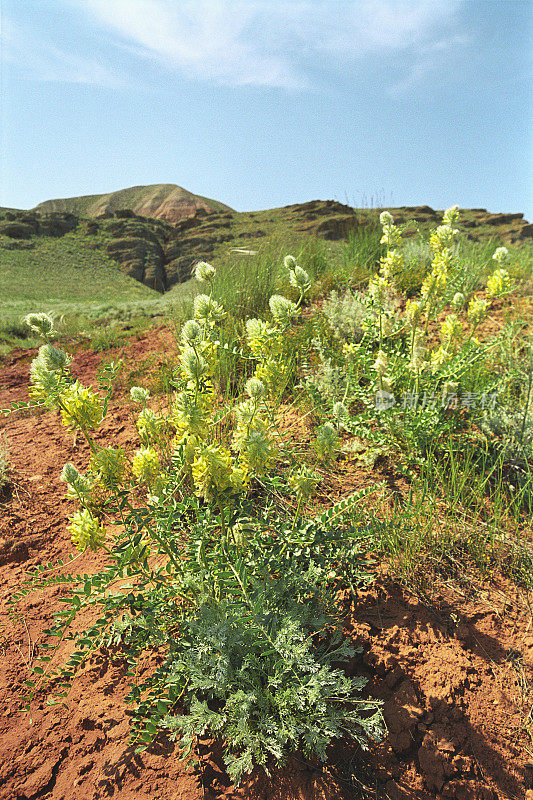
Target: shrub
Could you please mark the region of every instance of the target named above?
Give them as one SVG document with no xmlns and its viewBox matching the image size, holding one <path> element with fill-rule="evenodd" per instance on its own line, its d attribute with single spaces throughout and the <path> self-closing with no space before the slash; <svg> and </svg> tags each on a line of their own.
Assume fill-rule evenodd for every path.
<svg viewBox="0 0 533 800">
<path fill-rule="evenodd" d="M 418 298 L 408 300 L 401 315 L 396 311 L 400 305 L 402 282 L 407 273 L 405 259 L 415 253 L 414 245 L 403 247 L 402 234 L 387 211 L 381 214 L 383 233 L 380 241 L 388 248 L 381 258 L 379 272 L 369 280 L 366 295 L 354 295 L 349 291 L 341 298 L 334 293 L 324 305 L 324 313 L 335 338 L 343 342 L 342 352 L 321 333 L 314 340 L 320 362 L 318 370 L 308 372 L 304 385 L 314 403 L 349 401 L 358 405 L 350 423 L 354 431 L 363 431 L 378 444 L 394 448 L 409 464 L 424 461 L 439 439 L 462 429 L 496 398 L 501 381 L 488 367 L 487 357 L 492 345 L 479 342 L 475 336 L 476 330 L 486 317 L 493 297 L 503 296 L 511 289 L 511 282 L 503 264 L 507 256 L 505 248 L 495 251 L 492 264 L 497 267 L 488 283 L 488 298 L 468 297 L 457 290 L 450 299 L 449 283 L 460 274 L 456 241 L 458 231 L 453 227 L 459 217 L 456 207 L 445 211 L 442 225 L 431 233 L 428 246 L 431 259 L 429 266 L 426 247 L 421 248 L 416 258 L 425 258 Z M 449 303 L 451 307 L 445 321 L 437 324 L 437 317 Z M 429 338 L 430 326 L 437 327 L 437 334 Z"/>
<path fill-rule="evenodd" d="M 346 341 L 361 341 L 364 335 L 364 322 L 368 314 L 368 310 L 364 302 L 364 296 L 359 293 L 355 294 L 348 290 L 341 298 L 336 291 L 331 292 L 329 298 L 324 301 L 322 309 L 335 336 Z"/>
<path fill-rule="evenodd" d="M 101 551 L 107 563 L 96 575 L 56 575 L 39 567 L 11 602 L 30 591 L 60 582 L 71 589 L 47 636 L 73 640 L 74 648 L 66 664 L 45 677 L 58 678 L 61 697 L 89 654 L 103 645 L 123 654 L 132 677 L 142 651 L 156 648 L 165 660 L 140 686 L 133 680 L 127 700 L 135 703 L 131 734 L 138 751 L 146 749 L 161 729 L 170 729 L 190 754 L 198 737 L 207 732 L 222 739 L 228 771 L 237 782 L 255 763 L 267 768 L 270 761 L 281 762 L 295 748 L 324 759 L 330 740 L 349 735 L 362 745 L 384 733 L 379 702 L 361 698 L 364 679 L 346 677 L 338 666 L 356 653 L 340 634 L 333 603 L 337 587 L 355 588 L 365 577 L 362 552 L 355 533 L 341 528 L 342 518 L 362 496 L 358 494 L 304 525 L 298 515 L 305 487 L 300 479 L 298 513 L 285 519 L 266 495 L 261 501 L 258 489 L 286 454 L 280 445 L 273 414 L 289 375 L 280 355 L 311 281 L 291 256 L 285 260 L 289 283 L 300 295 L 295 303 L 280 295 L 270 297 L 271 319 L 247 319 L 245 341 L 235 355 L 255 369 L 240 398 L 218 398 L 213 381 L 224 345 L 218 332 L 227 312 L 212 296 L 213 269 L 206 264 L 197 266 L 196 277 L 209 292 L 194 297 L 193 317 L 181 327 L 178 366 L 173 379 L 174 395 L 166 417 L 151 410 L 147 389 L 131 388 L 141 445 L 134 454 L 96 444 L 93 433 L 104 419 L 119 365 L 111 364 L 99 373 L 100 393 L 81 385 L 70 372 L 70 357 L 52 345 L 53 321 L 47 314 L 28 314 L 27 323 L 46 340 L 31 367 L 32 396 L 59 410 L 64 424 L 85 436 L 92 455 L 85 475 L 72 464 L 65 465 L 61 478 L 81 508 L 71 517 L 69 529 L 76 549 Z M 100 618 L 82 633 L 70 629 L 79 610 L 98 602 Z M 46 668 L 56 648 L 45 643 L 40 661 Z M 130 583 L 109 593 L 109 587 L 125 577 Z M 30 681 L 31 697 L 40 684 Z M 33 672 L 45 675 L 38 663 Z"/>
<path fill-rule="evenodd" d="M 0 222 L 0 234 L 11 238 L 20 239 L 29 239 L 35 232 L 35 228 L 28 224 L 16 221 Z"/>
</svg>

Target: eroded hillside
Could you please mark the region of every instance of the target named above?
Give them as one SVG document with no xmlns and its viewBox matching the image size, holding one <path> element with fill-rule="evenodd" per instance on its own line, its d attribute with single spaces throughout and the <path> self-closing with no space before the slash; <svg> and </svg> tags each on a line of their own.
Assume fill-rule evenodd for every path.
<svg viewBox="0 0 533 800">
<path fill-rule="evenodd" d="M 208 210 L 203 206 L 183 206 L 184 217 L 176 221 L 157 217 L 166 214 L 155 196 L 142 207 L 151 212 L 151 216 L 145 216 L 129 208 L 106 209 L 95 216 L 100 200 L 80 206 L 76 212 L 55 209 L 54 204 L 67 201 L 49 201 L 34 211 L 0 210 L 0 248 L 25 250 L 39 248 L 44 242 L 71 232 L 77 233 L 73 258 L 90 250 L 102 253 L 107 261 L 110 257 L 119 264 L 123 274 L 161 293 L 190 278 L 192 268 L 197 261 L 239 255 L 253 256 L 269 243 L 278 241 L 297 245 L 315 236 L 333 242 L 345 239 L 358 228 L 377 226 L 380 209 L 355 209 L 332 200 L 324 201 L 319 200 L 256 212 L 236 212 L 224 207 L 218 210 Z M 484 209 L 461 209 L 461 225 L 467 239 L 474 241 L 493 239 L 512 244 L 529 241 L 533 236 L 533 225 L 524 220 L 521 213 L 508 214 L 492 213 Z M 443 213 L 426 206 L 389 208 L 399 226 L 411 222 L 404 235 L 413 236 L 439 223 Z M 125 191 L 122 195 L 121 202 L 129 201 Z"/>
</svg>

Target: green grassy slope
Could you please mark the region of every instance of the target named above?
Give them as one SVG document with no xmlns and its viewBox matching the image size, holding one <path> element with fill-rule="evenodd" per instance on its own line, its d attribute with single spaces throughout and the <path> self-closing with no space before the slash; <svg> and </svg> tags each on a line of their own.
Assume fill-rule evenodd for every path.
<svg viewBox="0 0 533 800">
<path fill-rule="evenodd" d="M 123 275 L 119 267 L 104 251 L 88 246 L 87 237 L 75 230 L 59 238 L 34 236 L 31 247 L 13 249 L 1 248 L 2 267 L 0 271 L 0 315 L 5 316 L 23 314 L 41 304 L 56 310 L 97 304 L 148 301 L 159 298 L 159 294 L 136 281 Z"/>
</svg>

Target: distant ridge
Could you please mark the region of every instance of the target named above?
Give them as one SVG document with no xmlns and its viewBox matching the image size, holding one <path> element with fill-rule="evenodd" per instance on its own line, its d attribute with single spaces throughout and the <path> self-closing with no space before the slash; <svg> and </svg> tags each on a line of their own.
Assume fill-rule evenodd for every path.
<svg viewBox="0 0 533 800">
<path fill-rule="evenodd" d="M 45 201 L 36 206 L 34 210 L 44 214 L 55 212 L 66 212 L 75 214 L 80 217 L 93 218 L 122 209 L 129 209 L 138 215 L 160 219 L 173 223 L 193 215 L 200 209 L 209 212 L 232 211 L 230 207 L 217 201 L 194 194 L 179 186 L 172 184 L 156 184 L 145 186 L 137 186 L 105 194 L 83 196 Z"/>
</svg>

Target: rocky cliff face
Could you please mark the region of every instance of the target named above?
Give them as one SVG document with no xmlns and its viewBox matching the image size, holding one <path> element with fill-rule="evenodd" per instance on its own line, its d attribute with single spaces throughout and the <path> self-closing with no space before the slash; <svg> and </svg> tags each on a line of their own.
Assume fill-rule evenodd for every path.
<svg viewBox="0 0 533 800">
<path fill-rule="evenodd" d="M 523 213 L 492 213 L 483 208 L 473 208 L 471 209 L 460 209 L 460 230 L 466 232 L 466 237 L 474 241 L 494 237 L 511 244 L 516 244 L 533 238 L 533 225 L 523 218 Z M 415 207 L 400 207 L 387 209 L 393 216 L 397 224 L 404 224 L 412 220 L 416 220 L 422 224 L 436 225 L 441 223 L 443 211 L 436 211 L 428 206 L 417 206 Z"/>
<path fill-rule="evenodd" d="M 0 234 L 13 239 L 30 239 L 33 235 L 61 236 L 77 227 L 79 220 L 75 215 L 68 213 L 53 213 L 43 216 L 35 212 L 28 211 L 7 210 L 0 218 Z"/>
</svg>

